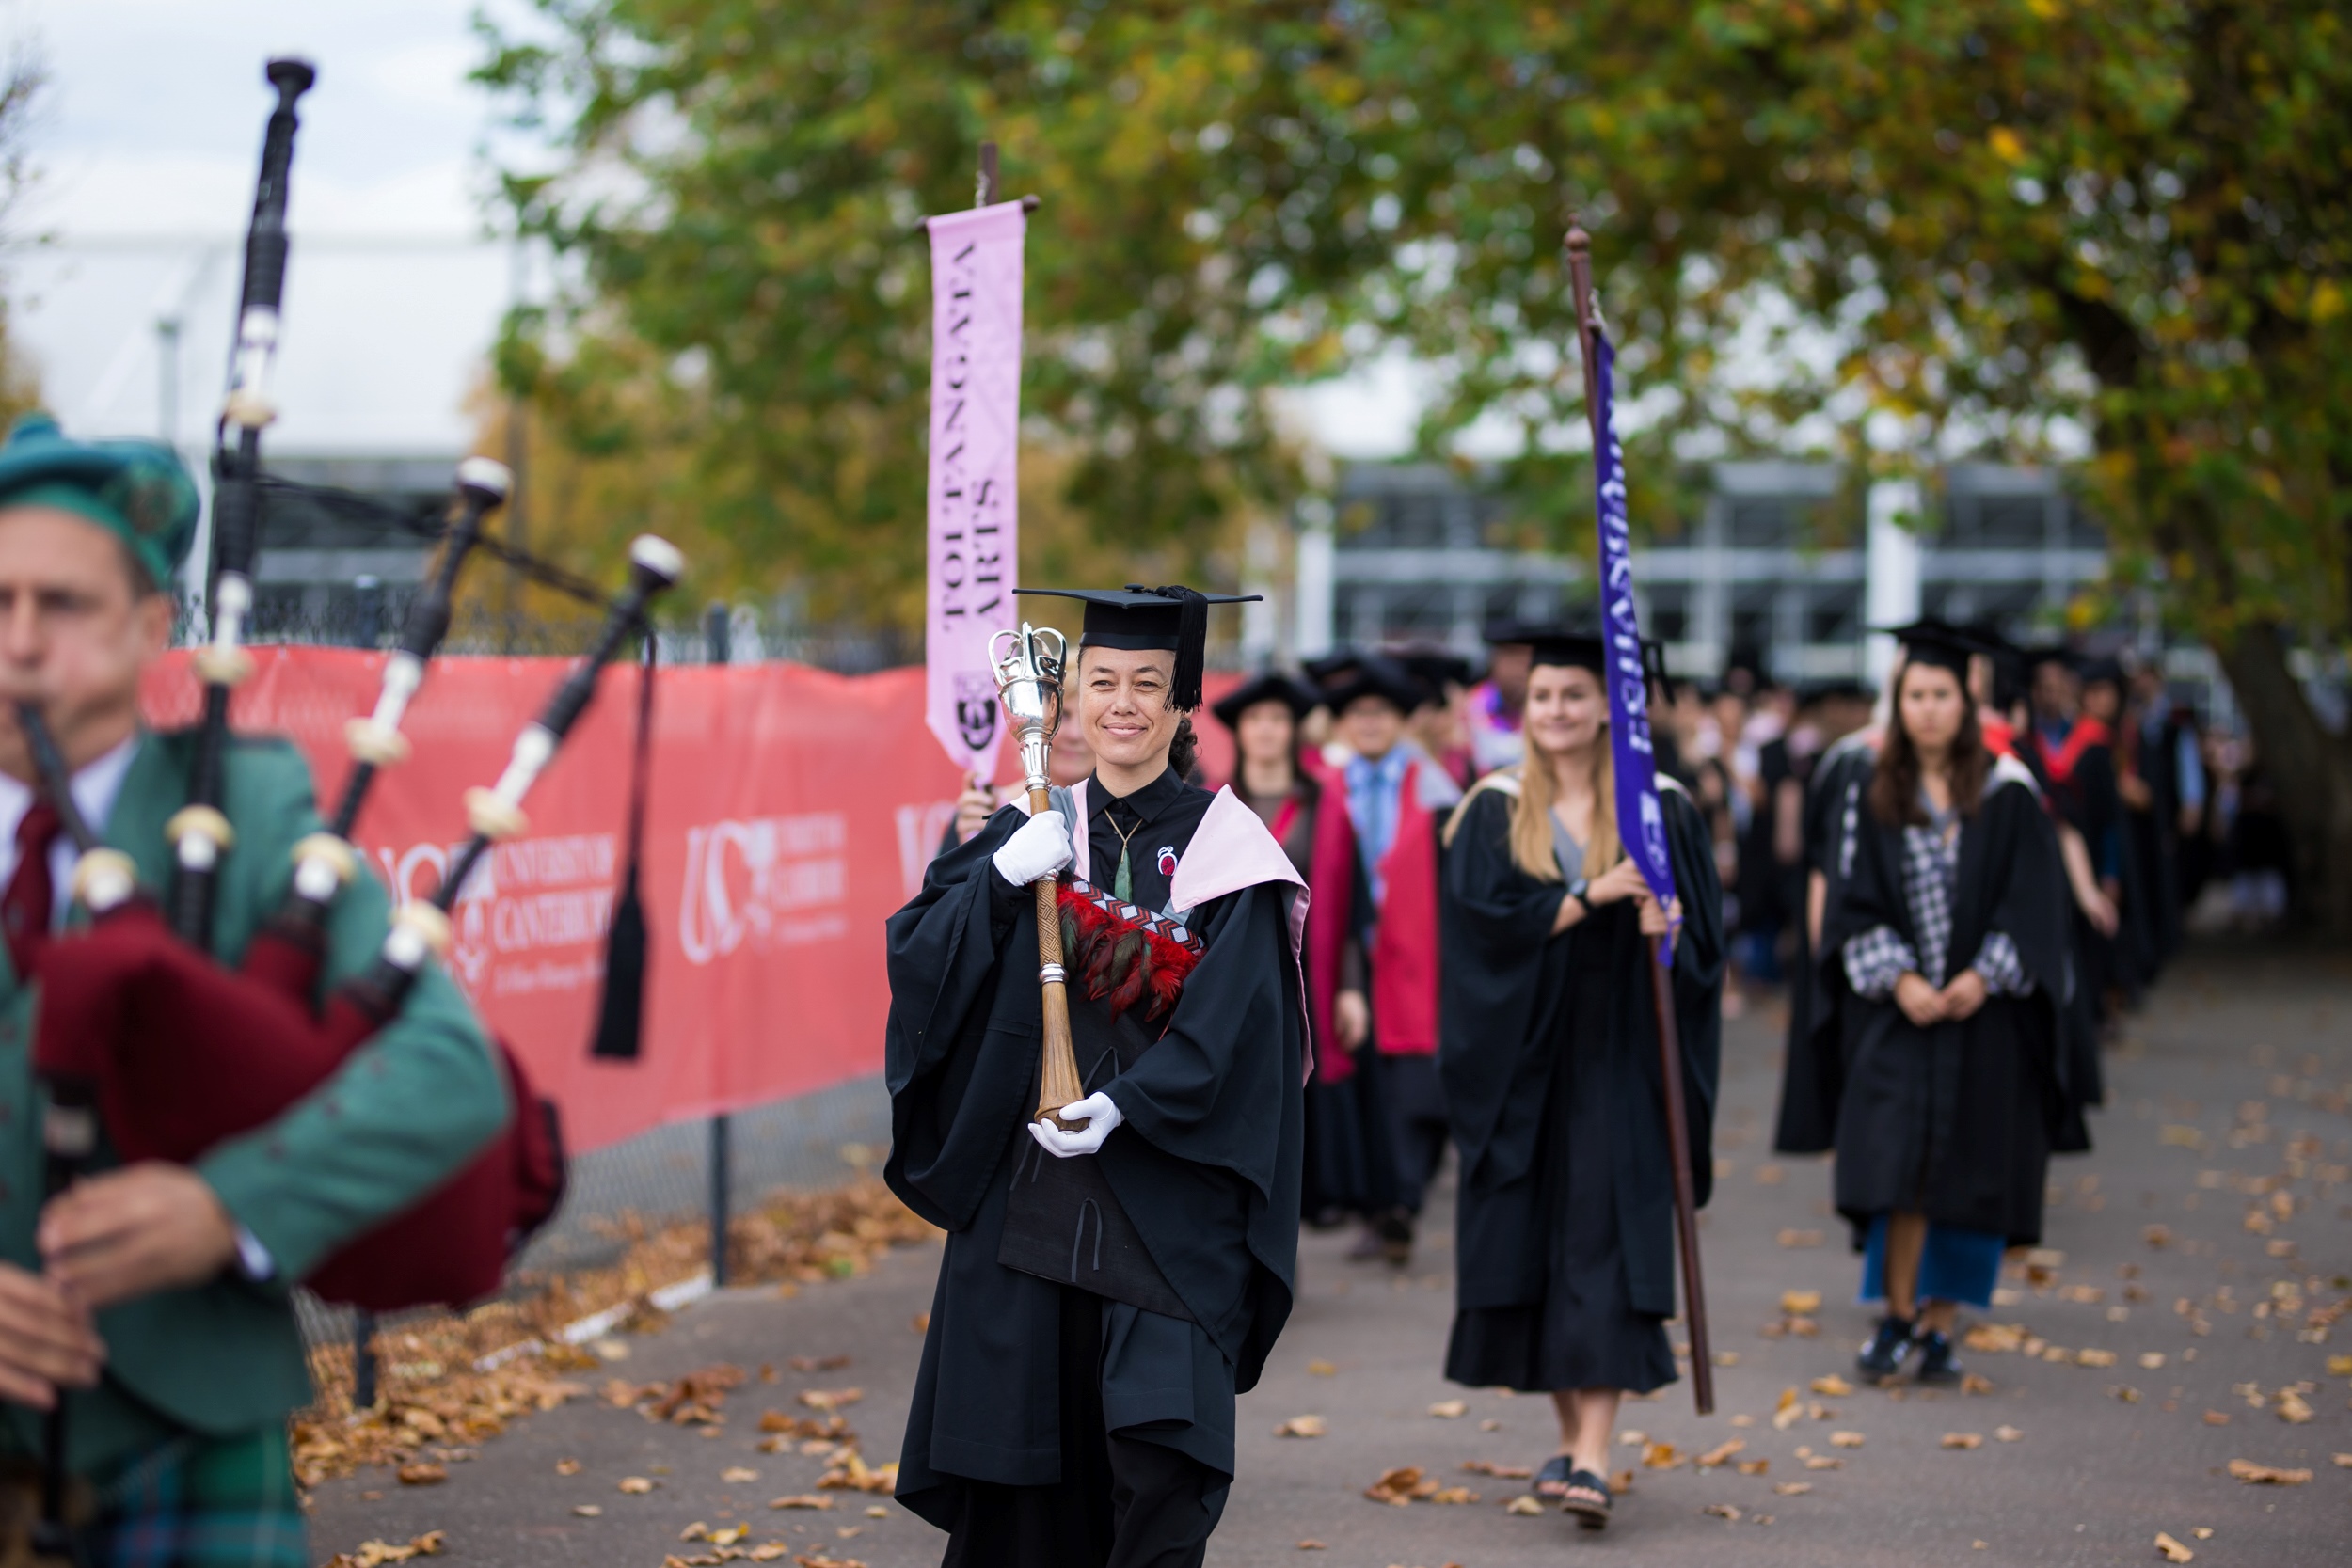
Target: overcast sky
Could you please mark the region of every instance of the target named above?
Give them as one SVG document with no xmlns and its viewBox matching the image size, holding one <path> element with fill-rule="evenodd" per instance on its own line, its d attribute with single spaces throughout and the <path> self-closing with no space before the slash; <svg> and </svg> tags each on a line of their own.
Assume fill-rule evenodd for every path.
<svg viewBox="0 0 2352 1568">
<path fill-rule="evenodd" d="M 464 79 L 481 53 L 469 23 L 479 0 L 3 0 L 0 10 L 10 34 L 29 39 L 47 63 L 51 78 L 33 148 L 42 177 L 28 216 L 36 227 L 63 234 L 240 231 L 250 196 L 262 121 L 273 100 L 261 72 L 272 54 L 300 53 L 319 69 L 319 84 L 305 100 L 292 197 L 296 226 L 344 232 L 448 235 L 479 230 L 481 177 L 473 158 L 489 120 L 485 97 Z"/>
<path fill-rule="evenodd" d="M 460 408 L 509 293 L 504 266 L 489 255 L 469 266 L 453 258 L 408 267 L 405 300 L 350 243 L 456 239 L 485 234 L 482 148 L 497 132 L 488 98 L 465 79 L 484 53 L 470 24 L 477 8 L 530 26 L 527 0 L 0 0 L 0 40 L 23 40 L 38 50 L 50 73 L 30 150 L 39 177 L 12 237 L 51 236 L 50 254 L 20 252 L 9 270 L 18 329 L 43 369 L 45 392 L 69 422 L 119 432 L 144 428 L 154 405 L 151 321 L 185 298 L 194 331 L 228 310 L 208 296 L 230 282 L 218 267 L 194 293 L 183 245 L 138 258 L 93 258 L 77 241 L 237 239 L 249 211 L 262 126 L 274 99 L 261 73 L 272 55 L 298 53 L 316 66 L 319 81 L 303 101 L 290 208 L 297 244 L 289 303 L 288 377 L 314 377 L 315 395 L 288 398 L 280 445 L 425 451 L 459 440 L 470 420 Z M 1412 399 L 1406 367 L 1393 363 L 1359 380 L 1315 388 L 1292 402 L 1312 436 L 1339 455 L 1387 455 L 1407 444 Z M 209 387 L 215 346 L 191 337 L 186 373 Z M 350 385 L 342 369 L 358 362 L 381 368 L 372 386 Z M 210 404 L 192 388 L 185 417 L 201 428 Z M 303 239 L 346 243 L 337 255 L 300 248 Z M 342 406 L 331 424 L 315 423 L 330 401 Z"/>
</svg>

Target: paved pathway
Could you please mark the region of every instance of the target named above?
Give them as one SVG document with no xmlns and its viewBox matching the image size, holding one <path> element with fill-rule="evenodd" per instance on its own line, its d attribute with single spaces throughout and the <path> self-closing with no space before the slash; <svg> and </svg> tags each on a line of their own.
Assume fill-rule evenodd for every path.
<svg viewBox="0 0 2352 1568">
<path fill-rule="evenodd" d="M 1407 1275 L 1343 1261 L 1343 1236 L 1306 1238 L 1300 1303 L 1263 1384 L 1241 1407 L 1241 1476 L 1209 1560 L 1219 1568 L 1281 1563 L 1303 1568 L 1505 1568 L 1574 1560 L 1678 1564 L 1971 1563 L 2078 1564 L 2160 1561 L 2154 1536 L 2167 1530 L 2205 1562 L 2294 1568 L 2352 1561 L 2352 1380 L 2327 1364 L 2352 1352 L 2352 1314 L 2321 1344 L 2300 1338 L 2308 1312 L 2352 1291 L 2352 967 L 2244 956 L 2202 961 L 2172 979 L 2109 1061 L 2111 1105 L 2095 1122 L 2096 1153 L 2055 1164 L 2046 1244 L 2064 1259 L 1990 1315 L 2069 1353 L 2066 1363 L 2011 1353 L 1969 1355 L 1990 1392 L 1813 1395 L 1812 1379 L 1844 1373 L 1867 1325 L 1819 1162 L 1774 1160 L 1767 1148 L 1779 1057 L 1768 1019 L 1729 1030 L 1717 1198 L 1705 1222 L 1717 1352 L 1719 1415 L 1697 1418 L 1683 1386 L 1625 1407 L 1620 1465 L 1637 1478 L 1605 1535 L 1582 1535 L 1560 1515 L 1515 1516 L 1502 1505 L 1524 1484 L 1461 1468 L 1539 1464 L 1553 1441 L 1546 1402 L 1451 1387 L 1437 1372 L 1450 1317 L 1450 1237 L 1434 1234 Z M 797 1556 L 897 1568 L 936 1563 L 943 1537 L 886 1500 L 840 1492 L 829 1512 L 771 1511 L 770 1498 L 812 1491 L 821 1459 L 757 1450 L 757 1417 L 807 1386 L 863 1388 L 850 1415 L 875 1462 L 896 1455 L 937 1251 L 928 1245 L 888 1257 L 866 1278 L 807 1289 L 787 1302 L 769 1291 L 721 1293 L 629 1347 L 607 1373 L 651 1382 L 720 1361 L 778 1373 L 732 1393 L 723 1429 L 677 1428 L 588 1400 L 522 1423 L 433 1487 L 401 1488 L 380 1472 L 320 1488 L 313 1522 L 316 1555 L 444 1528 L 451 1565 L 659 1564 L 708 1549 L 678 1539 L 690 1523 L 750 1525 L 744 1545 L 781 1540 Z M 1476 1504 L 1381 1506 L 1360 1495 L 1387 1468 L 1410 1465 L 1481 1495 Z M 1633 1432 L 1690 1455 L 1739 1439 L 1746 1447 L 1719 1467 L 1643 1468 Z M 1775 1336 L 1784 1291 L 1820 1291 L 1817 1337 Z M 2299 1486 L 2244 1485 L 2225 1472 L 2233 1459 L 2313 1473 Z M 1319 1415 L 1328 1433 L 1311 1441 L 1273 1435 L 1279 1422 Z M 1783 1431 L 1772 1417 L 1790 1387 L 1807 1409 Z M 848 1368 L 799 1374 L 788 1358 L 840 1356 Z M 2291 1205 L 2249 1187 L 2276 1178 Z M 622 1493 L 625 1476 L 654 1481 L 651 1492 Z"/>
</svg>

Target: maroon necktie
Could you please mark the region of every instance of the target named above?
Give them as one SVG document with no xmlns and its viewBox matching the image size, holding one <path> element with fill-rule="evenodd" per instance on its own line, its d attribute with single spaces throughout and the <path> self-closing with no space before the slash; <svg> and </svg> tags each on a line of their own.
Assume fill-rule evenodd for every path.
<svg viewBox="0 0 2352 1568">
<path fill-rule="evenodd" d="M 4 894 L 0 894 L 0 923 L 14 971 L 20 981 L 32 975 L 50 936 L 55 896 L 49 852 L 62 830 L 60 816 L 47 800 L 37 799 L 28 808 L 16 832 L 17 863 Z"/>
</svg>

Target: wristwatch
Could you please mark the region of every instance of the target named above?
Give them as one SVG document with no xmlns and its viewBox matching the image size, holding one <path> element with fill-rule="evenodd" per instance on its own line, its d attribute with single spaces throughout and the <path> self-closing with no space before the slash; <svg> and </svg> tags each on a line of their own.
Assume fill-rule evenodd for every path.
<svg viewBox="0 0 2352 1568">
<path fill-rule="evenodd" d="M 1575 899 L 1582 908 L 1585 914 L 1589 916 L 1592 912 L 1592 907 L 1586 897 L 1586 892 L 1590 884 L 1587 878 L 1579 877 L 1568 886 L 1566 897 Z"/>
</svg>

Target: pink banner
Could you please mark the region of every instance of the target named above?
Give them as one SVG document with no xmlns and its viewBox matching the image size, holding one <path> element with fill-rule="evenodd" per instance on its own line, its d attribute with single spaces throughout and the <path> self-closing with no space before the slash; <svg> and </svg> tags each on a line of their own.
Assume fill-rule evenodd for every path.
<svg viewBox="0 0 2352 1568">
<path fill-rule="evenodd" d="M 988 642 L 1013 621 L 1008 575 L 1017 562 L 1017 464 L 1025 213 L 1014 201 L 930 218 L 934 332 L 928 496 L 929 558 L 926 612 L 927 724 L 957 768 L 993 782 L 1001 724 Z"/>
</svg>

